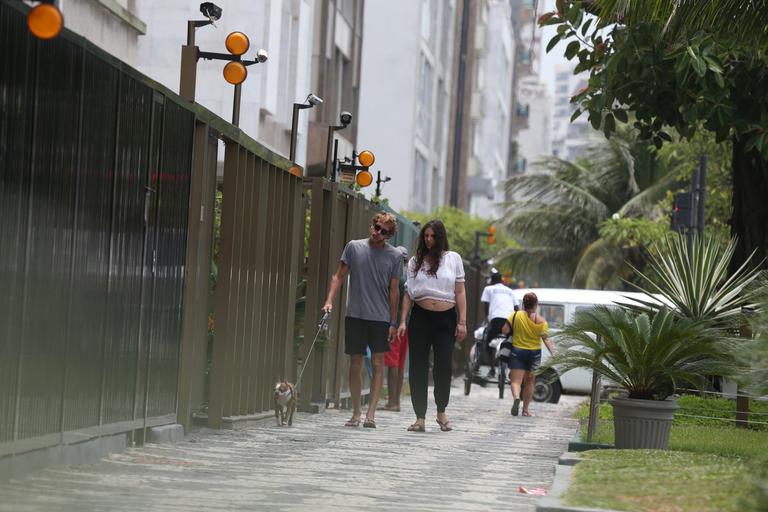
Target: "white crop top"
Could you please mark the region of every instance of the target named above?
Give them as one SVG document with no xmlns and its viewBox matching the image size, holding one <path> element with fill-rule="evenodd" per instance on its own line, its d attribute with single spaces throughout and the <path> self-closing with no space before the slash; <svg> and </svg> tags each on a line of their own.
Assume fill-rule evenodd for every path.
<svg viewBox="0 0 768 512">
<path fill-rule="evenodd" d="M 414 273 L 416 262 L 415 256 L 409 260 L 406 287 L 407 292 L 412 300 L 417 301 L 428 299 L 440 300 L 455 303 L 455 283 L 465 282 L 465 276 L 462 258 L 457 252 L 448 251 L 443 254 L 435 277 L 427 273 L 428 264 L 425 260 L 418 272 Z"/>
</svg>

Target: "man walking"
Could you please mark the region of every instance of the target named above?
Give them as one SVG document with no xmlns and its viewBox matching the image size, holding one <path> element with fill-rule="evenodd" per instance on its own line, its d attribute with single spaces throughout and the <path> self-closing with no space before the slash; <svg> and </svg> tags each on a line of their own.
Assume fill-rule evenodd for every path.
<svg viewBox="0 0 768 512">
<path fill-rule="evenodd" d="M 486 351 L 490 351 L 489 343 L 497 336 L 501 333 L 502 328 L 510 315 L 519 308 L 519 306 L 512 290 L 502 283 L 502 277 L 500 273 L 494 269 L 491 274 L 490 280 L 490 284 L 484 288 L 481 298 L 489 323 L 484 342 L 484 347 Z M 492 364 L 488 377 L 495 377 L 495 368 Z"/>
<path fill-rule="evenodd" d="M 341 256 L 339 266 L 331 280 L 323 312 L 330 313 L 333 308 L 332 302 L 348 274 L 350 279 L 347 315 L 345 319 L 345 353 L 351 356 L 349 375 L 350 391 L 353 403 L 353 415 L 344 425 L 357 428 L 361 421 L 361 398 L 363 357 L 367 347 L 371 347 L 373 372 L 369 403 L 363 427 L 376 428 L 375 411 L 383 381 L 384 354 L 389 351 L 389 343 L 394 339 L 398 325 L 396 321 L 399 298 L 399 282 L 402 272 L 403 259 L 401 253 L 386 242 L 395 234 L 396 220 L 393 214 L 382 212 L 374 216 L 371 223 L 369 238 L 348 242 Z"/>
</svg>

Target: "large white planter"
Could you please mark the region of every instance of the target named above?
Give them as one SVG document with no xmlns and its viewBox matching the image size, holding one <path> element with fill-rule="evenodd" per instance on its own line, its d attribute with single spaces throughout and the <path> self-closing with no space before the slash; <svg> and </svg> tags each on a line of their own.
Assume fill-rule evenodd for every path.
<svg viewBox="0 0 768 512">
<path fill-rule="evenodd" d="M 613 410 L 616 448 L 643 449 L 668 449 L 669 439 L 673 417 L 679 407 L 673 397 L 663 401 L 622 398 L 615 398 L 610 400 Z"/>
</svg>

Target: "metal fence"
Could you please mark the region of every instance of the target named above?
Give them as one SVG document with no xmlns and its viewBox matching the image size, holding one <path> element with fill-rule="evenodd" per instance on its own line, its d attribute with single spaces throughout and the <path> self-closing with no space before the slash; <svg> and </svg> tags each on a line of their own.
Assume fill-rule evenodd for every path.
<svg viewBox="0 0 768 512">
<path fill-rule="evenodd" d="M 300 170 L 199 105 L 191 104 L 67 30 L 50 42 L 37 41 L 27 33 L 24 3 L 0 0 L 0 47 L 9 54 L 0 63 L 0 431 L 0 456 L 178 421 L 187 426 L 207 391 L 208 314 L 213 311 L 218 320 L 210 398 L 211 424 L 220 426 L 223 418 L 270 409 L 268 383 L 276 373 L 287 374 L 292 366 L 292 326 L 303 241 L 302 180 Z M 210 297 L 218 141 L 225 141 L 222 234 L 217 297 Z"/>
<path fill-rule="evenodd" d="M 0 455 L 86 438 L 97 433 L 128 430 L 175 421 L 177 371 L 194 113 L 105 59 L 86 43 L 68 34 L 45 43 L 29 36 L 21 6 L 0 2 L 0 45 L 6 55 L 0 62 L 0 307 Z"/>
</svg>

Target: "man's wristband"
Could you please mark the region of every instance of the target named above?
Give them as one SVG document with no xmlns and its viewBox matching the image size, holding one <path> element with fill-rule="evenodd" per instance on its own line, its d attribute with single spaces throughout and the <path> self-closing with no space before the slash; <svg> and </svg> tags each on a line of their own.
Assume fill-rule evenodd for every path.
<svg viewBox="0 0 768 512">
<path fill-rule="evenodd" d="M 396 322 L 389 322 L 389 326 L 392 327 L 396 328 L 400 325 Z"/>
</svg>

